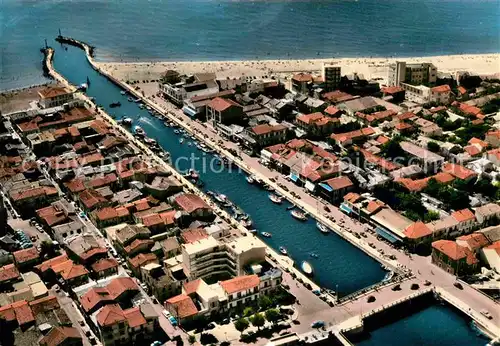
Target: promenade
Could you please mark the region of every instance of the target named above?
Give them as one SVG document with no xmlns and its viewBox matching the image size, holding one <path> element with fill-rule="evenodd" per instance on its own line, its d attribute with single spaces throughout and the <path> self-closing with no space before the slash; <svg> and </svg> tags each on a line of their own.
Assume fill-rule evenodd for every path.
<svg viewBox="0 0 500 346">
<path fill-rule="evenodd" d="M 317 201 L 302 190 L 284 179 L 280 178 L 280 183 L 286 185 L 289 190 L 297 193 L 301 196 L 300 200 L 294 198 L 286 191 L 268 179 L 276 177 L 276 173 L 258 164 L 257 160 L 242 154 L 241 159 L 233 157 L 227 150 L 236 146 L 232 143 L 225 141 L 202 124 L 193 121 L 184 115 L 178 110 L 166 102 L 157 98 L 153 100 L 150 96 L 156 92 L 146 93 L 145 103 L 160 111 L 210 146 L 218 150 L 220 154 L 233 160 L 251 173 L 256 175 L 299 206 L 327 224 L 346 239 L 383 262 L 395 268 L 402 265 L 411 270 L 418 280 L 422 281 L 429 280 L 435 286 L 446 291 L 455 303 L 461 304 L 462 310 L 469 311 L 470 315 L 495 334 L 498 334 L 498 327 L 478 313 L 482 309 L 488 309 L 493 316 L 493 321 L 498 321 L 500 313 L 498 307 L 488 298 L 466 284 L 462 291 L 453 286 L 455 278 L 432 265 L 429 258 L 411 257 L 393 249 L 385 243 L 378 240 L 372 235 L 366 231 L 367 238 L 357 239 L 328 219 L 317 205 Z M 346 216 L 333 206 L 326 204 L 321 204 L 329 206 L 332 211 L 330 214 L 335 221 L 344 220 L 344 228 L 361 232 L 365 232 L 364 226 Z M 289 259 L 279 255 L 273 250 L 268 247 L 268 252 L 284 267 L 294 270 Z M 168 166 L 172 173 L 191 189 L 196 192 L 196 188 Z M 137 96 L 142 97 L 136 90 L 122 82 L 116 81 L 122 86 Z M 353 316 L 340 314 L 329 323 L 339 323 L 343 319 Z M 385 256 L 380 255 L 377 251 L 368 246 L 369 241 L 376 244 L 377 249 L 383 249 Z M 152 153 L 138 141 L 137 146 L 153 157 Z M 115 121 L 104 113 L 100 113 L 113 125 L 118 126 Z M 230 219 L 228 214 L 214 206 L 217 212 Z M 390 262 L 386 256 L 390 254 L 396 255 L 396 260 Z M 63 78 L 51 69 L 58 80 L 68 84 Z M 324 313 L 325 317 L 331 316 L 331 308 L 326 308 Z M 247 232 L 245 228 L 238 224 L 238 228 L 243 232 Z M 87 57 L 92 65 L 92 59 L 86 49 Z M 300 327 L 309 328 L 308 323 L 303 323 Z M 137 142 L 131 135 L 127 133 L 133 142 Z M 298 277 L 304 276 L 296 270 Z M 164 164 L 161 160 L 155 158 L 158 162 Z M 318 311 L 310 314 L 316 316 Z M 220 148 L 218 143 L 222 143 L 222 149 Z M 390 292 L 387 294 L 394 298 Z M 384 297 L 380 302 L 386 301 Z M 213 204 L 207 199 L 207 203 Z"/>
</svg>

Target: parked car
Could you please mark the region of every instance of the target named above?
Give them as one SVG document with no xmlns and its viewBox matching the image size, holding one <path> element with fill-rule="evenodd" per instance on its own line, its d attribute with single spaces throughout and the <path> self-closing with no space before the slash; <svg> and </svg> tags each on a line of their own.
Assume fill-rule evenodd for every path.
<svg viewBox="0 0 500 346">
<path fill-rule="evenodd" d="M 493 317 L 490 313 L 490 312 L 484 309 L 479 312 L 487 318 L 490 319 L 494 318 Z"/>
<path fill-rule="evenodd" d="M 163 310 L 162 313 L 167 319 L 170 318 L 171 315 L 169 311 L 165 310 Z"/>
<path fill-rule="evenodd" d="M 462 284 L 457 281 L 456 280 L 453 284 L 455 287 L 461 290 L 463 290 L 463 288 Z"/>
<path fill-rule="evenodd" d="M 321 328 L 325 326 L 325 322 L 321 320 L 316 320 L 318 321 L 314 321 L 311 325 L 312 328 Z"/>
</svg>

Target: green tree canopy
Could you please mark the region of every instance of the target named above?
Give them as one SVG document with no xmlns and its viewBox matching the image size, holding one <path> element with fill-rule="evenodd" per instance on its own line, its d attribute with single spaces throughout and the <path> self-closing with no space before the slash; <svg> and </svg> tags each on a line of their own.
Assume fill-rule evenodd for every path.
<svg viewBox="0 0 500 346">
<path fill-rule="evenodd" d="M 262 313 L 258 313 L 254 315 L 253 315 L 250 321 L 252 324 L 252 325 L 256 327 L 260 330 L 260 327 L 264 326 L 265 322 L 265 319 L 263 314 Z"/>
<path fill-rule="evenodd" d="M 254 314 L 254 310 L 253 308 L 249 306 L 244 309 L 243 314 L 244 317 L 248 317 Z"/>
<path fill-rule="evenodd" d="M 244 318 L 239 318 L 234 324 L 236 329 L 241 333 L 249 327 L 249 322 L 248 320 Z"/>
<path fill-rule="evenodd" d="M 281 316 L 280 312 L 276 309 L 268 309 L 265 313 L 265 318 L 270 322 L 274 324 L 280 319 L 281 319 Z"/>
<path fill-rule="evenodd" d="M 259 303 L 258 301 L 259 306 L 262 310 L 266 310 L 267 309 L 273 305 L 273 302 L 271 298 L 266 295 L 264 295 L 259 298 Z"/>
<path fill-rule="evenodd" d="M 431 141 L 427 143 L 427 149 L 435 153 L 440 151 L 440 147 L 438 143 Z"/>
</svg>

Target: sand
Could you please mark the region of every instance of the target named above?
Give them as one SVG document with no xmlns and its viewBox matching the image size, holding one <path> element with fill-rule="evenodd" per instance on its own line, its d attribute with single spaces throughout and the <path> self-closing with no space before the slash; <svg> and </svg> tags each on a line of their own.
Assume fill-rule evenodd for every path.
<svg viewBox="0 0 500 346">
<path fill-rule="evenodd" d="M 310 72 L 314 74 L 320 74 L 321 67 L 324 62 L 341 65 L 343 75 L 355 73 L 361 74 L 368 79 L 379 79 L 382 85 L 387 79 L 388 65 L 398 60 L 406 61 L 407 63 L 430 62 L 437 66 L 439 72 L 446 72 L 467 71 L 481 75 L 495 75 L 500 76 L 500 54 L 478 54 L 476 55 L 455 55 L 409 58 L 352 58 L 330 59 L 286 60 L 223 61 L 175 62 L 143 62 L 137 63 L 115 62 L 97 63 L 100 67 L 117 78 L 128 81 L 158 80 L 166 70 L 172 69 L 184 74 L 189 74 L 205 72 L 215 72 L 218 78 L 249 76 L 260 78 L 269 78 L 273 76 L 281 79 L 288 78 L 293 74 L 299 72 Z"/>
</svg>

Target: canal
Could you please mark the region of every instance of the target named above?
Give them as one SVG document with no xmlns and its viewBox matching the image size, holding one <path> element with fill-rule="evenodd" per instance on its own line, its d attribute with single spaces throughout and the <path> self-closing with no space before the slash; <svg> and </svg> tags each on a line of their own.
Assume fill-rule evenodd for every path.
<svg viewBox="0 0 500 346">
<path fill-rule="evenodd" d="M 428 307 L 421 311 L 383 326 L 374 330 L 366 331 L 364 338 L 361 340 L 350 340 L 358 346 L 384 346 L 397 344 L 408 346 L 418 346 L 422 345 L 429 346 L 477 346 L 486 345 L 490 340 L 482 335 L 472 324 L 471 320 L 455 310 L 447 304 L 441 305 L 437 303 Z"/>
<path fill-rule="evenodd" d="M 268 232 L 272 234 L 272 238 L 264 238 L 265 242 L 277 250 L 281 246 L 285 246 L 296 264 L 306 260 L 314 267 L 314 279 L 320 286 L 339 291 L 340 297 L 381 281 L 385 274 L 379 263 L 334 233 L 324 234 L 317 229 L 314 220 L 310 219 L 306 222 L 300 222 L 292 218 L 286 208 L 288 204 L 277 205 L 268 200 L 268 192 L 246 182 L 244 173 L 234 168 L 230 170 L 211 164 L 214 156 L 198 150 L 195 145 L 188 146 L 189 138 L 185 139 L 183 144 L 179 143 L 180 136 L 172 129 L 163 125 L 163 121 L 152 116 L 145 110 L 139 108 L 135 103 L 127 101 L 127 97 L 120 94 L 121 89 L 106 78 L 95 71 L 87 61 L 83 51 L 72 46 L 62 47 L 55 42 L 54 68 L 74 85 L 78 85 L 90 78 L 90 85 L 86 93 L 95 99 L 96 103 L 103 106 L 106 111 L 117 119 L 130 116 L 134 122 L 133 126 L 138 125 L 144 129 L 149 137 L 156 139 L 163 148 L 171 153 L 172 160 L 180 172 L 189 169 L 194 162 L 194 168 L 199 172 L 204 185 L 203 189 L 223 193 L 234 203 L 250 215 L 254 227 L 260 232 Z M 110 108 L 109 103 L 121 101 L 121 107 Z M 315 253 L 318 257 L 313 258 L 310 253 Z"/>
</svg>

